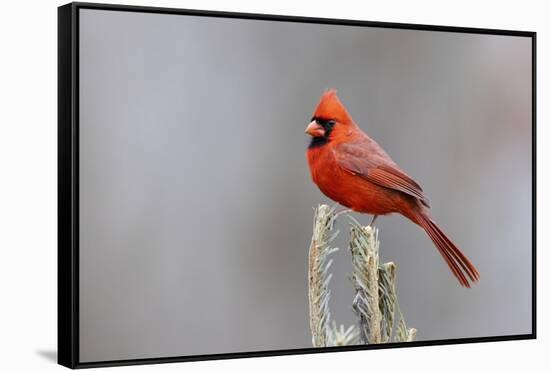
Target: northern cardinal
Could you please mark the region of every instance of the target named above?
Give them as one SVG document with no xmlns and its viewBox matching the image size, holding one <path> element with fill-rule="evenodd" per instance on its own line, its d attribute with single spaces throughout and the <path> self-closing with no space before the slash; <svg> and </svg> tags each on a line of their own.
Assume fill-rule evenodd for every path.
<svg viewBox="0 0 550 371">
<path fill-rule="evenodd" d="M 478 281 L 479 274 L 473 265 L 433 221 L 428 213 L 429 205 L 421 187 L 399 167 L 379 145 L 358 127 L 336 95 L 335 90 L 328 90 L 322 95 L 311 120 L 305 131 L 312 139 L 306 152 L 306 156 L 312 180 L 327 197 L 354 211 L 374 215 L 371 225 L 378 215 L 398 213 L 404 216 L 422 228 L 428 235 L 462 286 L 470 287 L 470 281 Z"/>
</svg>

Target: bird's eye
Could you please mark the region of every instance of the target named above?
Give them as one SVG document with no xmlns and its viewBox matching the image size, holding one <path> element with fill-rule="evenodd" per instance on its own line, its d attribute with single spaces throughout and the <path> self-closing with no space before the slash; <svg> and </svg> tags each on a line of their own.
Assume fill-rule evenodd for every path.
<svg viewBox="0 0 550 371">
<path fill-rule="evenodd" d="M 334 120 L 330 120 L 326 122 L 326 124 L 327 128 L 331 128 L 335 125 L 335 121 Z"/>
</svg>

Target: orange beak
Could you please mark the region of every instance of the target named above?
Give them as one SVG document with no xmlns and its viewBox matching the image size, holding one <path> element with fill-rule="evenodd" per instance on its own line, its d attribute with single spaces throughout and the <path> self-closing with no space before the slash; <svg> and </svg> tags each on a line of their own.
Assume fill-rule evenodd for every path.
<svg viewBox="0 0 550 371">
<path fill-rule="evenodd" d="M 305 131 L 305 133 L 313 137 L 321 137 L 325 135 L 325 129 L 315 120 L 314 120 L 310 122 Z"/>
</svg>

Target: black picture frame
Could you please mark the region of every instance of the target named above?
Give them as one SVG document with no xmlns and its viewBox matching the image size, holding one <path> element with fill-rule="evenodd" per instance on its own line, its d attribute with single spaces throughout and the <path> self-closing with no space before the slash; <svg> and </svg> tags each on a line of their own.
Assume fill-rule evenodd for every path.
<svg viewBox="0 0 550 371">
<path fill-rule="evenodd" d="M 536 156 L 536 32 L 395 23 L 258 14 L 120 5 L 113 5 L 90 3 L 69 3 L 58 8 L 58 363 L 69 368 L 81 368 L 221 359 L 332 352 L 387 348 L 409 347 L 532 339 L 536 338 Z M 520 335 L 478 337 L 438 340 L 417 341 L 412 343 L 399 343 L 321 348 L 310 348 L 168 357 L 139 359 L 119 359 L 95 362 L 82 362 L 79 358 L 79 142 L 79 13 L 80 9 L 86 9 L 215 17 L 305 23 L 327 24 L 412 30 L 439 31 L 462 33 L 517 36 L 531 38 L 532 44 L 532 245 L 532 333 Z"/>
</svg>

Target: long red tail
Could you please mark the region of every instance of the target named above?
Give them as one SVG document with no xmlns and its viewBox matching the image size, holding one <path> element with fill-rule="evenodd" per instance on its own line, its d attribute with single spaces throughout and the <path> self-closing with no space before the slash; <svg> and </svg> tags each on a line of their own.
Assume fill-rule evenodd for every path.
<svg viewBox="0 0 550 371">
<path fill-rule="evenodd" d="M 473 265 L 464 255 L 448 238 L 443 232 L 428 215 L 422 213 L 418 215 L 417 222 L 426 232 L 448 265 L 451 270 L 462 286 L 470 288 L 470 284 L 469 279 L 473 282 L 479 280 L 479 274 Z"/>
</svg>

